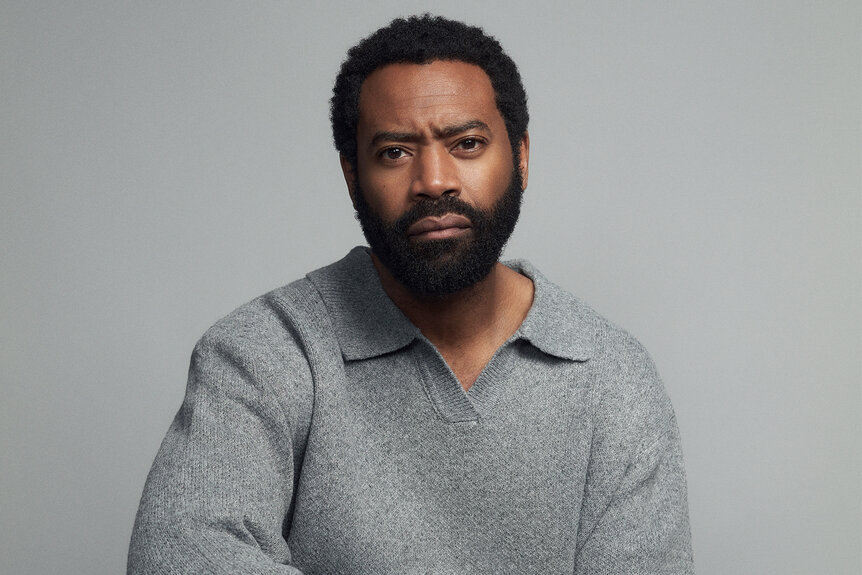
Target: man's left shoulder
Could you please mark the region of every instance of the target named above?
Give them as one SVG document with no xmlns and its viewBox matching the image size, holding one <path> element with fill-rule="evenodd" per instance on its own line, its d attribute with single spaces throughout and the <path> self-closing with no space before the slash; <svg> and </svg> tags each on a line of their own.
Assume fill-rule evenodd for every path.
<svg viewBox="0 0 862 575">
<path fill-rule="evenodd" d="M 620 368 L 631 369 L 653 365 L 649 355 L 640 341 L 624 329 L 598 312 L 581 298 L 550 280 L 526 260 L 514 260 L 505 264 L 532 279 L 534 286 L 534 301 L 524 327 L 540 343 L 558 350 L 572 359 L 597 363 L 617 363 Z"/>
<path fill-rule="evenodd" d="M 597 423 L 606 430 L 613 430 L 617 436 L 629 436 L 631 443 L 639 445 L 641 450 L 669 433 L 676 433 L 675 416 L 671 401 L 652 357 L 640 340 L 626 330 L 580 301 L 590 312 L 582 311 L 590 316 L 593 327 L 593 352 L 590 369 L 592 376 L 594 414 Z"/>
<path fill-rule="evenodd" d="M 628 331 L 598 312 L 581 298 L 547 279 L 526 261 L 513 262 L 517 269 L 532 279 L 535 285 L 534 316 L 529 327 L 540 346 L 555 346 L 559 353 L 567 353 L 569 357 L 583 363 L 584 369 L 579 371 L 590 375 L 581 384 L 589 388 L 595 414 L 601 419 L 614 420 L 613 426 L 638 427 L 641 434 L 647 430 L 643 427 L 655 427 L 649 435 L 654 435 L 670 425 L 674 418 L 671 404 L 653 359 L 643 344 Z"/>
</svg>

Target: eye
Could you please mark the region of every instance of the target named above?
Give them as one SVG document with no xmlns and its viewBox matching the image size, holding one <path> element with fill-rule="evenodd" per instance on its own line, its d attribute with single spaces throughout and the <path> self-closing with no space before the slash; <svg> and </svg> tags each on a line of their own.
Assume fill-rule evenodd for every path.
<svg viewBox="0 0 862 575">
<path fill-rule="evenodd" d="M 475 152 L 479 150 L 484 143 L 481 139 L 473 137 L 469 137 L 461 140 L 456 144 L 455 149 L 466 152 Z"/>
<path fill-rule="evenodd" d="M 406 155 L 405 149 L 398 147 L 389 147 L 381 151 L 379 155 L 382 159 L 389 160 L 398 160 Z"/>
</svg>

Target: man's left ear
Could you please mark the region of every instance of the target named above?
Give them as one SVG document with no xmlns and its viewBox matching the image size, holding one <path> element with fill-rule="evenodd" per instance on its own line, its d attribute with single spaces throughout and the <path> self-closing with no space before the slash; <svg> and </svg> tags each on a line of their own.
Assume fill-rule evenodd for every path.
<svg viewBox="0 0 862 575">
<path fill-rule="evenodd" d="M 520 164 L 518 167 L 521 177 L 523 189 L 526 189 L 528 180 L 529 150 L 529 135 L 528 131 L 525 131 L 519 144 L 520 152 Z"/>
<path fill-rule="evenodd" d="M 347 186 L 349 195 L 354 208 L 356 208 L 354 189 L 356 181 L 356 172 L 354 167 L 344 155 L 339 155 L 340 163 L 344 179 Z"/>
</svg>

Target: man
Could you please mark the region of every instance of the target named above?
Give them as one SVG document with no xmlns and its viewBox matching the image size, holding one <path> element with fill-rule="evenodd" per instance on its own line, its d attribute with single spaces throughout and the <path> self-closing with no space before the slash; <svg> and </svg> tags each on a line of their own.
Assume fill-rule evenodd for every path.
<svg viewBox="0 0 862 575">
<path fill-rule="evenodd" d="M 194 350 L 185 401 L 169 431 L 147 481 L 129 555 L 129 573 L 446 573 L 693 573 L 680 440 L 671 407 L 649 357 L 635 340 L 550 282 L 526 262 L 500 263 L 498 257 L 516 222 L 528 174 L 529 143 L 526 98 L 516 66 L 492 37 L 460 23 L 425 16 L 394 21 L 351 49 L 337 79 L 332 100 L 333 132 L 347 186 L 370 249 L 356 248 L 342 260 L 241 307 L 209 330 Z"/>
</svg>

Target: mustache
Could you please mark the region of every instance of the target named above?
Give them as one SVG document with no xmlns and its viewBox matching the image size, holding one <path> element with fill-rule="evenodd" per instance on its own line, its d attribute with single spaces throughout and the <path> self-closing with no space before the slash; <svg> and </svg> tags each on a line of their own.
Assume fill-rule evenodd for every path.
<svg viewBox="0 0 862 575">
<path fill-rule="evenodd" d="M 451 213 L 465 216 L 474 224 L 483 221 L 487 214 L 461 200 L 457 196 L 445 195 L 435 200 L 424 200 L 414 205 L 393 224 L 392 229 L 399 234 L 405 234 L 414 223 L 425 217 L 437 217 Z"/>
</svg>

